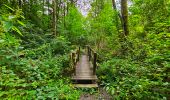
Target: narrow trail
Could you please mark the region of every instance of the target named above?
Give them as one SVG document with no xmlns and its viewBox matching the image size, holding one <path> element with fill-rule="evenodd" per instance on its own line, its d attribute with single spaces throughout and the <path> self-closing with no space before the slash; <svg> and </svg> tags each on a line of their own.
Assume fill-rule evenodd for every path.
<svg viewBox="0 0 170 100">
<path fill-rule="evenodd" d="M 94 94 L 89 94 L 85 93 L 81 95 L 79 100 L 113 100 L 113 99 L 103 88 L 99 88 L 99 89 L 98 93 Z"/>
<path fill-rule="evenodd" d="M 98 86 L 97 82 L 98 78 L 97 77 L 95 72 L 94 74 L 94 70 L 96 70 L 96 67 L 94 67 L 94 61 L 96 64 L 96 61 L 90 60 L 89 61 L 89 56 L 93 57 L 91 55 L 87 55 L 90 53 L 83 52 L 85 53 L 81 54 L 80 53 L 75 56 L 78 57 L 78 55 L 80 59 L 78 60 L 80 61 L 77 61 L 74 67 L 74 75 L 72 77 L 73 84 L 74 86 L 80 88 L 78 87 L 85 88 L 97 88 Z"/>
<path fill-rule="evenodd" d="M 72 77 L 73 85 L 77 88 L 82 88 L 91 89 L 91 88 L 95 89 L 96 92 L 91 94 L 89 92 L 85 93 L 84 93 L 80 96 L 80 100 L 113 100 L 109 94 L 101 87 L 99 87 L 97 81 L 98 83 L 98 79 L 96 73 L 97 67 L 96 69 L 97 65 L 97 59 L 96 52 L 91 49 L 89 46 L 87 49 L 87 51 L 85 50 L 84 49 L 82 54 L 80 54 L 80 47 L 77 53 L 72 54 L 75 55 L 72 57 L 74 62 L 74 59 L 79 59 L 75 62 L 74 71 L 74 75 Z"/>
</svg>

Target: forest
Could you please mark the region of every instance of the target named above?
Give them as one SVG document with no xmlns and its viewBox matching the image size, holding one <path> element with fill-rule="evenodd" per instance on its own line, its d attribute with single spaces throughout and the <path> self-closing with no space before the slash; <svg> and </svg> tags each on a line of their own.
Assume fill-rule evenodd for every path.
<svg viewBox="0 0 170 100">
<path fill-rule="evenodd" d="M 170 100 L 170 0 L 0 0 L 0 100 Z M 76 88 L 74 85 L 71 77 L 75 70 L 72 66 L 73 66 L 71 54 L 73 52 L 79 48 L 80 59 L 86 59 L 81 57 L 86 50 L 86 46 L 95 51 L 96 57 L 96 66 L 94 63 L 95 73 L 98 79 L 97 82 L 98 88 Z M 106 91 L 105 95 L 101 97 L 101 91 Z M 87 99 L 91 97 L 93 99 Z"/>
</svg>

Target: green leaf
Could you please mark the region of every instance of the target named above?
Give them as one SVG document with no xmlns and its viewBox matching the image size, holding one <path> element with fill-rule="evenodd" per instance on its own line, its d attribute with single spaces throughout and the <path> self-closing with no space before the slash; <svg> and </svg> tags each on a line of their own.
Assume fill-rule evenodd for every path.
<svg viewBox="0 0 170 100">
<path fill-rule="evenodd" d="M 22 22 L 18 20 L 16 21 L 21 25 L 25 27 L 26 25 Z"/>
<path fill-rule="evenodd" d="M 12 22 L 8 21 L 3 21 L 3 27 L 5 31 L 6 32 L 7 32 L 11 29 L 13 25 Z"/>
<path fill-rule="evenodd" d="M 15 43 L 15 39 L 11 34 L 10 36 L 10 32 L 9 34 L 7 31 L 6 36 L 8 39 L 9 43 Z"/>
<path fill-rule="evenodd" d="M 4 4 L 4 6 L 13 11 L 15 10 L 10 7 Z"/>
<path fill-rule="evenodd" d="M 0 38 L 0 43 L 2 43 L 6 41 L 2 39 L 1 40 Z"/>
<path fill-rule="evenodd" d="M 23 36 L 19 29 L 17 27 L 13 26 L 12 29 L 18 33 L 19 35 Z"/>
<path fill-rule="evenodd" d="M 2 21 L 2 16 L 0 16 L 0 21 Z"/>
<path fill-rule="evenodd" d="M 23 19 L 25 19 L 25 17 L 21 15 L 19 16 Z"/>
<path fill-rule="evenodd" d="M 110 89 L 107 85 L 106 90 L 107 91 Z"/>
<path fill-rule="evenodd" d="M 114 88 L 112 88 L 111 92 L 112 96 L 115 92 Z"/>
</svg>

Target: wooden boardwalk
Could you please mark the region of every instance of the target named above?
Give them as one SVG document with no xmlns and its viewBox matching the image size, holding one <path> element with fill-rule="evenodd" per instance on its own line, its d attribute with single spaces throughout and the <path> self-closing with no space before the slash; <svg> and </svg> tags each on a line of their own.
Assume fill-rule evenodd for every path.
<svg viewBox="0 0 170 100">
<path fill-rule="evenodd" d="M 89 60 L 89 59 L 88 55 L 84 54 L 80 56 L 80 60 L 76 63 L 75 70 L 75 72 L 73 76 L 72 77 L 73 82 L 75 87 L 88 87 L 86 88 L 98 87 L 97 82 L 97 76 L 93 74 L 93 65 Z"/>
</svg>

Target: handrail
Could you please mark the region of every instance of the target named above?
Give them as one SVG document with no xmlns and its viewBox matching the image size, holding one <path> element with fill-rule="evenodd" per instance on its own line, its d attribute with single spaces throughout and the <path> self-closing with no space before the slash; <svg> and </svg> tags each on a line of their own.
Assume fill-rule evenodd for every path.
<svg viewBox="0 0 170 100">
<path fill-rule="evenodd" d="M 70 59 L 70 65 L 73 69 L 75 73 L 74 73 L 76 76 L 76 65 L 80 58 L 80 48 L 79 46 L 77 50 L 76 48 L 76 50 L 71 52 Z"/>
<path fill-rule="evenodd" d="M 87 46 L 87 54 L 88 52 L 89 61 L 92 62 L 93 66 L 93 75 L 96 75 L 96 70 L 98 66 L 97 60 L 98 56 L 98 54 L 89 46 Z M 77 63 L 80 59 L 80 47 L 77 48 L 77 49 L 71 52 L 70 59 L 70 65 L 73 69 L 74 71 L 74 75 L 76 75 L 76 65 Z"/>
<path fill-rule="evenodd" d="M 89 61 L 91 61 L 93 65 L 93 75 L 97 74 L 96 73 L 97 63 L 97 53 L 89 46 L 87 46 L 87 50 L 89 58 Z"/>
</svg>

